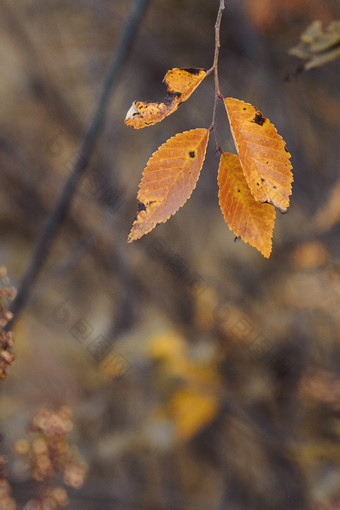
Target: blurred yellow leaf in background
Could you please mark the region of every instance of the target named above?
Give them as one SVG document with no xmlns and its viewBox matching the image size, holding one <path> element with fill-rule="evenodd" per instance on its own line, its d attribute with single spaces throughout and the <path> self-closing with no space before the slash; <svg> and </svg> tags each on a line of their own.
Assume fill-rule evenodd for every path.
<svg viewBox="0 0 340 510">
<path fill-rule="evenodd" d="M 190 439 L 205 426 L 212 421 L 218 410 L 217 399 L 212 395 L 206 395 L 185 390 L 181 390 L 174 395 L 169 404 L 169 411 L 176 425 L 177 432 L 179 439 L 188 440 Z"/>
</svg>

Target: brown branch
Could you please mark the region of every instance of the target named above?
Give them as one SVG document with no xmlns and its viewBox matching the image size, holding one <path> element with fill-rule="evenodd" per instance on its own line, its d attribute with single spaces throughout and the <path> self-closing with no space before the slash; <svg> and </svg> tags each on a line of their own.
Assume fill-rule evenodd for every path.
<svg viewBox="0 0 340 510">
<path fill-rule="evenodd" d="M 217 107 L 218 99 L 221 99 L 222 97 L 220 90 L 218 71 L 218 63 L 220 48 L 220 30 L 222 17 L 225 7 L 225 0 L 220 0 L 220 4 L 215 25 L 215 48 L 213 66 L 208 72 L 214 72 L 215 89 L 215 93 L 213 111 L 212 123 L 209 129 L 210 131 L 214 130 L 214 135 L 216 147 L 217 151 L 221 152 L 216 131 L 216 121 Z"/>
</svg>

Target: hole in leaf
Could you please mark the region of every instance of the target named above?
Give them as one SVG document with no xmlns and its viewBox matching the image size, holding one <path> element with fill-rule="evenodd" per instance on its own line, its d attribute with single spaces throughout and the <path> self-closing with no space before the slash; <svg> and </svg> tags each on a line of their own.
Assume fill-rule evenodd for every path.
<svg viewBox="0 0 340 510">
<path fill-rule="evenodd" d="M 177 98 L 181 97 L 182 93 L 180 92 L 172 92 L 168 94 L 168 99 L 167 97 L 164 101 L 164 103 L 168 104 L 172 104 L 171 103 L 172 98 L 177 97 Z"/>
<path fill-rule="evenodd" d="M 138 200 L 137 209 L 137 213 L 141 211 L 146 211 L 146 207 L 145 204 L 139 201 Z"/>
</svg>

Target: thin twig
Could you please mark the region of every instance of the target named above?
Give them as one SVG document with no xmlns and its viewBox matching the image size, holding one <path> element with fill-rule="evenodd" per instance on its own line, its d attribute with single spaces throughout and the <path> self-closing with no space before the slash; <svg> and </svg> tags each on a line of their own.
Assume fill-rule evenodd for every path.
<svg viewBox="0 0 340 510">
<path fill-rule="evenodd" d="M 27 303 L 32 286 L 37 278 L 48 256 L 52 244 L 63 219 L 69 207 L 79 182 L 93 153 L 96 141 L 103 125 L 106 110 L 111 93 L 120 72 L 142 16 L 150 0 L 135 0 L 124 28 L 118 47 L 114 52 L 104 77 L 98 101 L 81 143 L 78 156 L 71 173 L 54 208 L 50 214 L 41 235 L 36 244 L 33 254 L 20 284 L 17 296 L 11 310 L 14 315 L 12 322 L 8 324 L 8 328 L 13 327 L 13 320 L 17 320 L 19 315 Z"/>
<path fill-rule="evenodd" d="M 213 111 L 212 123 L 209 129 L 210 131 L 214 130 L 214 134 L 216 147 L 217 151 L 221 152 L 216 131 L 216 121 L 217 107 L 218 99 L 221 99 L 222 97 L 220 90 L 218 71 L 218 63 L 220 48 L 220 31 L 221 23 L 223 12 L 225 8 L 225 0 L 220 0 L 220 4 L 215 25 L 215 45 L 214 60 L 212 68 L 207 72 L 214 72 L 215 89 L 215 93 Z"/>
</svg>

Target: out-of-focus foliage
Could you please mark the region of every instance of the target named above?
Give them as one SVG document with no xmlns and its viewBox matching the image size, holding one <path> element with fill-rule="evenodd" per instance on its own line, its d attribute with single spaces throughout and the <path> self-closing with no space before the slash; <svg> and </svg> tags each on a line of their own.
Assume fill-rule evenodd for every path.
<svg viewBox="0 0 340 510">
<path fill-rule="evenodd" d="M 221 388 L 216 356 L 203 357 L 202 359 L 192 359 L 192 354 L 185 341 L 176 331 L 169 331 L 151 338 L 149 344 L 149 350 L 151 357 L 159 362 L 159 374 L 165 374 L 168 380 L 168 384 L 177 380 L 180 385 L 176 391 L 172 391 L 170 397 L 165 401 L 165 405 L 156 411 L 156 417 L 173 422 L 175 433 L 179 440 L 189 440 L 214 419 L 218 412 L 219 398 L 219 392 Z"/>
<path fill-rule="evenodd" d="M 339 57 L 340 55 L 340 21 L 334 21 L 328 25 L 327 30 L 323 31 L 322 24 L 318 19 L 310 25 L 306 29 L 301 36 L 301 42 L 290 50 L 291 54 L 308 61 L 304 64 L 304 68 L 307 70 L 323 65 Z"/>
<path fill-rule="evenodd" d="M 325 25 L 339 17 L 339 0 L 229 1 L 222 26 L 220 76 L 221 86 L 230 96 L 239 97 L 269 113 L 289 149 L 294 167 L 294 196 L 287 214 L 276 218 L 272 256 L 268 261 L 247 244 L 235 243 L 216 204 L 218 155 L 208 146 L 205 169 L 190 201 L 174 218 L 134 244 L 126 245 L 126 236 L 136 209 L 136 189 L 141 178 L 142 161 L 173 134 L 211 123 L 212 87 L 204 80 L 186 105 L 154 127 L 135 132 L 122 122 L 133 97 L 162 98 L 163 86 L 158 80 L 170 67 L 211 67 L 217 2 L 192 0 L 152 1 L 113 95 L 105 127 L 95 153 L 33 293 L 29 306 L 15 327 L 15 362 L 0 388 L 0 430 L 4 438 L 0 446 L 6 456 L 13 499 L 22 507 L 33 495 L 33 483 L 23 477 L 12 447 L 24 435 L 26 425 L 35 408 L 59 409 L 63 404 L 72 408 L 75 426 L 70 436 L 89 468 L 86 484 L 79 490 L 68 489 L 70 509 L 155 508 L 216 508 L 264 510 L 328 510 L 339 506 L 340 471 L 338 391 L 339 375 L 340 273 L 339 214 L 335 189 L 339 178 L 340 88 L 339 59 L 285 82 L 284 77 L 295 70 L 296 60 L 287 53 L 313 19 L 320 19 Z M 44 223 L 71 169 L 78 150 L 78 140 L 93 106 L 106 65 L 132 2 L 6 1 L 1 2 L 0 163 L 0 254 L 16 287 Z M 220 128 L 222 150 L 233 152 L 232 137 Z M 221 109 L 221 125 L 225 126 L 225 112 Z"/>
<path fill-rule="evenodd" d="M 65 507 L 70 503 L 66 491 L 63 486 L 54 486 L 58 476 L 62 475 L 64 484 L 79 489 L 83 485 L 85 477 L 85 467 L 78 459 L 77 452 L 68 442 L 67 435 L 73 427 L 71 419 L 71 410 L 65 406 L 55 412 L 45 409 L 41 409 L 33 416 L 29 431 L 34 434 L 32 438 L 21 438 L 16 441 L 14 448 L 15 452 L 21 460 L 17 466 L 22 478 L 35 480 L 35 495 L 25 505 L 24 510 L 51 510 Z M 8 473 L 5 467 L 5 457 L 0 457 L 0 505 L 2 509 L 11 510 L 16 508 L 16 503 L 11 497 L 11 490 L 7 479 Z"/>
<path fill-rule="evenodd" d="M 245 9 L 249 19 L 250 23 L 260 30 L 265 31 L 275 31 L 290 20 L 293 21 L 301 19 L 305 16 L 308 17 L 318 17 L 327 20 L 331 16 L 332 8 L 336 8 L 336 2 L 330 2 L 326 5 L 318 0 L 287 0 L 283 2 L 267 0 L 261 0 L 261 4 L 256 4 L 250 0 L 245 0 Z"/>
<path fill-rule="evenodd" d="M 14 500 L 11 496 L 11 488 L 7 480 L 8 474 L 6 467 L 6 459 L 2 456 L 0 456 L 0 508 L 8 510 L 16 510 L 16 504 Z"/>
</svg>

